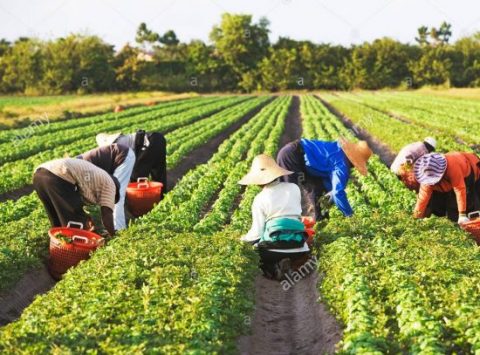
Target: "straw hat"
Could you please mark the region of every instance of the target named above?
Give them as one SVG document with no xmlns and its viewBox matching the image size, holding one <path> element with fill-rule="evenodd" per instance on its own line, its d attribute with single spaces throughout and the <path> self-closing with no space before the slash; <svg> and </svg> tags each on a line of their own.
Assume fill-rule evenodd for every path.
<svg viewBox="0 0 480 355">
<path fill-rule="evenodd" d="M 368 172 L 367 167 L 367 163 L 369 159 L 373 153 L 369 147 L 366 141 L 359 141 L 358 143 L 354 143 L 342 138 L 340 140 L 341 147 L 344 152 L 349 160 L 354 166 L 362 175 L 366 176 Z"/>
<path fill-rule="evenodd" d="M 256 156 L 253 160 L 252 165 L 249 172 L 239 181 L 239 184 L 244 185 L 265 185 L 269 183 L 282 176 L 293 174 L 293 172 L 282 168 L 277 164 L 273 158 L 264 154 Z"/>
<path fill-rule="evenodd" d="M 96 140 L 97 144 L 99 147 L 106 146 L 113 144 L 121 134 L 122 133 L 109 134 L 103 133 L 101 133 L 96 136 Z"/>
<path fill-rule="evenodd" d="M 416 180 L 421 184 L 426 185 L 435 185 L 441 180 L 445 173 L 447 168 L 447 160 L 443 154 L 435 153 L 431 153 L 423 156 L 416 161 L 414 167 L 414 172 Z"/>
</svg>

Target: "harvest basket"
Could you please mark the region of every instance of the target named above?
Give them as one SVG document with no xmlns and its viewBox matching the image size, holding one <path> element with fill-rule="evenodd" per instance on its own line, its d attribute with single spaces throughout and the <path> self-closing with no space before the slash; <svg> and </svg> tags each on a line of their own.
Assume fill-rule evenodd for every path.
<svg viewBox="0 0 480 355">
<path fill-rule="evenodd" d="M 69 222 L 66 227 L 59 227 L 51 228 L 48 233 L 50 238 L 50 245 L 49 249 L 50 253 L 48 264 L 49 271 L 55 279 L 60 279 L 65 272 L 70 268 L 77 265 L 80 261 L 88 259 L 91 252 L 104 244 L 104 238 L 92 232 L 83 229 L 83 224 L 76 222 Z M 65 238 L 59 238 L 61 233 Z M 78 228 L 72 228 L 73 225 L 80 227 Z"/>
<path fill-rule="evenodd" d="M 153 209 L 154 205 L 160 201 L 163 184 L 159 182 L 150 181 L 146 178 L 138 178 L 137 182 L 129 183 L 126 191 L 127 205 L 130 212 L 134 217 L 139 217 L 147 213 Z"/>
<path fill-rule="evenodd" d="M 474 238 L 477 244 L 480 245 L 480 211 L 476 211 L 468 214 L 468 219 L 469 217 L 470 221 L 461 225 L 462 229 L 471 234 Z"/>
<path fill-rule="evenodd" d="M 313 228 L 316 222 L 315 222 L 314 218 L 307 216 L 302 216 L 302 222 L 305 226 L 305 230 L 306 230 L 308 236 L 307 243 L 310 248 L 311 246 L 312 248 L 314 239 L 315 233 L 315 232 Z"/>
</svg>

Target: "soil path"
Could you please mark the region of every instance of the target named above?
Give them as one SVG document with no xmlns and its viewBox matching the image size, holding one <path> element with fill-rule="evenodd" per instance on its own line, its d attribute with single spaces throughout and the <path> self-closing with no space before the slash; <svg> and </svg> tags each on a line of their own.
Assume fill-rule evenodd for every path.
<svg viewBox="0 0 480 355">
<path fill-rule="evenodd" d="M 255 312 L 251 321 L 251 335 L 239 337 L 238 344 L 239 351 L 242 355 L 251 354 L 326 354 L 334 353 L 336 344 L 341 340 L 341 328 L 335 319 L 319 301 L 319 296 L 317 286 L 319 280 L 315 264 L 311 273 L 303 277 L 298 282 L 284 283 L 267 279 L 261 275 L 257 276 L 255 283 Z M 282 145 L 301 137 L 301 119 L 299 109 L 300 99 L 295 95 L 286 120 L 285 131 L 280 141 Z"/>
<path fill-rule="evenodd" d="M 17 319 L 24 309 L 34 300 L 35 296 L 46 292 L 54 286 L 56 282 L 50 275 L 45 266 L 41 266 L 41 267 L 28 271 L 14 287 L 13 289 L 0 295 L 0 327 Z"/>
<path fill-rule="evenodd" d="M 8 291 L 0 293 L 0 326 L 7 324 L 17 319 L 23 311 L 34 299 L 38 295 L 47 292 L 55 286 L 56 282 L 49 274 L 45 266 L 30 270 Z M 169 189 L 171 190 L 184 174 L 196 166 L 204 163 L 210 159 L 212 155 L 216 152 L 220 144 L 262 109 L 266 105 L 273 100 L 273 98 L 258 106 L 232 125 L 215 137 L 211 139 L 203 145 L 193 151 L 187 156 L 173 169 L 168 171 Z M 28 190 L 32 186 L 27 186 L 23 188 L 26 192 L 30 193 L 33 189 Z M 15 198 L 17 199 L 23 195 L 20 195 Z"/>
<path fill-rule="evenodd" d="M 272 99 L 268 100 L 255 108 L 238 121 L 221 132 L 221 133 L 207 141 L 202 145 L 185 156 L 175 168 L 168 171 L 168 180 L 169 190 L 171 190 L 176 184 L 191 168 L 201 164 L 206 163 L 217 150 L 221 143 L 237 130 L 260 111 L 264 107 L 273 100 L 273 96 Z"/>
<path fill-rule="evenodd" d="M 344 115 L 334 107 L 320 97 L 321 96 L 316 95 L 316 98 L 321 101 L 324 106 L 343 123 L 345 127 L 352 130 L 357 137 L 363 140 L 367 141 L 370 147 L 381 159 L 387 166 L 390 166 L 396 156 L 387 145 L 378 140 L 371 135 L 365 130 L 355 125 L 348 117 Z"/>
</svg>

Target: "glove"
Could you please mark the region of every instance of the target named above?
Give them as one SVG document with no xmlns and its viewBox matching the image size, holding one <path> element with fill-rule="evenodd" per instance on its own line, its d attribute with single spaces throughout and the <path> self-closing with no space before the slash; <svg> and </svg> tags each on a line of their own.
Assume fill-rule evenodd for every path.
<svg viewBox="0 0 480 355">
<path fill-rule="evenodd" d="M 468 217 L 464 215 L 460 214 L 458 220 L 458 224 L 461 225 L 470 221 Z"/>
</svg>

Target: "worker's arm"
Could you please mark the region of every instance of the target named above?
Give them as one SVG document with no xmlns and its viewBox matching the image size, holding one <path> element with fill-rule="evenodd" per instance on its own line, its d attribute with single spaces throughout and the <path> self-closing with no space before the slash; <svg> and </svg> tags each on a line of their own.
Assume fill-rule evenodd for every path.
<svg viewBox="0 0 480 355">
<path fill-rule="evenodd" d="M 465 182 L 463 174 L 462 175 L 459 169 L 449 174 L 449 178 L 451 182 L 456 198 L 458 210 L 459 214 L 466 215 L 467 205 L 467 195 Z"/>
<path fill-rule="evenodd" d="M 254 200 L 252 207 L 252 225 L 250 229 L 247 234 L 242 237 L 241 240 L 247 242 L 254 242 L 259 240 L 263 234 L 265 228 L 266 216 L 262 208 L 261 197 L 261 195 L 257 195 Z"/>
<path fill-rule="evenodd" d="M 348 166 L 342 164 L 335 167 L 335 168 L 331 175 L 331 180 L 332 188 L 331 195 L 332 199 L 335 204 L 343 214 L 343 215 L 347 217 L 353 215 L 353 210 L 348 200 L 347 195 L 345 190 L 350 176 L 349 170 Z"/>
<path fill-rule="evenodd" d="M 102 206 L 101 209 L 102 222 L 105 228 L 110 235 L 110 236 L 114 236 L 115 232 L 114 225 L 113 211 L 108 207 Z"/>
<path fill-rule="evenodd" d="M 418 195 L 416 204 L 414 212 L 414 217 L 417 218 L 423 218 L 425 217 L 425 213 L 433 192 L 433 186 L 423 185 L 421 185 Z"/>
</svg>

